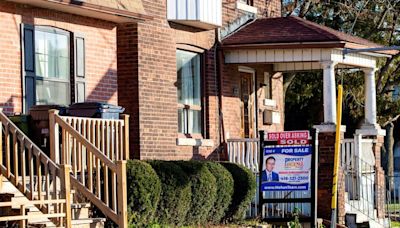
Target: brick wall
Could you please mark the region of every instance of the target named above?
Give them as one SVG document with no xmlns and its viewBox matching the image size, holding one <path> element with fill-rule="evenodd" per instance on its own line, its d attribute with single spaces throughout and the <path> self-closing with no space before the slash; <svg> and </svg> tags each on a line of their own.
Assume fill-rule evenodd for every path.
<svg viewBox="0 0 400 228">
<path fill-rule="evenodd" d="M 241 109 L 240 104 L 241 102 L 239 94 L 240 88 L 240 82 L 241 80 L 239 70 L 239 66 L 244 66 L 255 70 L 256 76 L 256 80 L 255 85 L 257 89 L 256 96 L 257 94 L 258 108 L 258 124 L 259 130 L 272 131 L 282 131 L 283 129 L 284 108 L 283 95 L 283 76 L 272 72 L 272 65 L 264 64 L 251 64 L 239 65 L 233 64 L 224 66 L 223 83 L 223 102 L 224 124 L 226 138 L 241 138 L 240 132 L 241 128 Z M 263 125 L 263 110 L 268 108 L 264 104 L 264 97 L 265 99 L 264 89 L 260 87 L 260 83 L 264 83 L 264 72 L 268 72 L 272 77 L 272 99 L 277 102 L 277 106 L 270 110 L 278 111 L 281 115 L 281 124 Z"/>
<path fill-rule="evenodd" d="M 375 198 L 377 214 L 377 217 L 381 219 L 385 217 L 385 208 L 386 194 L 385 173 L 381 165 L 381 149 L 383 146 L 384 140 L 384 136 L 378 135 L 380 136 L 373 137 L 374 141 L 373 146 L 373 150 L 375 157 L 375 167 L 376 171 L 375 182 L 375 191 L 376 189 Z"/>
<path fill-rule="evenodd" d="M 139 102 L 138 79 L 138 35 L 137 24 L 125 24 L 118 26 L 117 32 L 117 49 L 118 67 L 117 65 L 118 73 L 118 95 L 119 105 L 125 108 L 125 113 L 130 114 L 130 158 L 139 158 L 139 154 L 134 152 L 139 152 L 139 131 L 137 130 L 139 127 Z"/>
<path fill-rule="evenodd" d="M 273 0 L 254 0 L 254 5 L 257 9 L 257 16 L 260 17 L 280 17 L 281 15 L 281 1 Z M 237 1 L 235 0 L 223 0 L 223 24 L 225 25 L 228 23 L 233 21 L 238 17 L 247 12 L 245 12 L 236 8 Z"/>
<path fill-rule="evenodd" d="M 20 24 L 25 23 L 37 25 L 46 25 L 55 27 L 84 35 L 86 47 L 86 69 L 87 91 L 86 93 L 88 101 L 102 101 L 117 104 L 117 70 L 116 47 L 116 25 L 108 22 L 59 12 L 25 5 L 1 1 L 0 4 L 0 48 L 0 107 L 4 107 L 6 113 L 11 114 L 22 110 L 21 50 L 20 33 Z"/>
<path fill-rule="evenodd" d="M 318 212 L 318 217 L 323 219 L 330 220 L 331 218 L 331 207 L 332 191 L 333 169 L 334 161 L 335 139 L 336 132 L 321 132 L 318 137 L 319 143 L 319 148 L 318 153 L 319 157 L 318 166 L 318 194 L 317 192 L 318 206 L 317 210 Z M 339 222 L 344 222 L 344 181 L 343 174 L 344 173 L 340 172 L 338 178 L 338 191 L 339 189 L 338 198 L 338 212 Z M 341 138 L 343 139 L 344 136 L 342 132 Z"/>
<path fill-rule="evenodd" d="M 118 36 L 121 41 L 118 45 L 119 103 L 123 105 L 131 116 L 131 155 L 141 159 L 189 159 L 196 158 L 200 159 L 209 158 L 219 146 L 219 137 L 220 133 L 218 107 L 218 81 L 216 68 L 215 35 L 215 30 L 205 31 L 190 27 L 168 22 L 166 18 L 166 0 L 143 0 L 144 7 L 148 15 L 152 16 L 154 20 L 140 22 L 136 25 L 126 25 L 118 27 Z M 176 48 L 184 49 L 188 47 L 196 47 L 205 57 L 204 90 L 205 94 L 206 138 L 214 140 L 215 147 L 177 146 L 176 142 L 178 135 L 176 72 Z M 223 0 L 223 25 L 231 22 L 244 13 L 236 9 L 236 1 L 228 0 Z M 256 0 L 255 4 L 259 9 L 259 16 L 266 15 L 266 10 L 271 9 L 271 15 L 280 15 L 280 1 L 275 0 L 271 1 Z M 235 115 L 226 110 L 228 118 L 225 122 L 227 126 L 237 124 L 240 120 L 229 117 Z M 128 52 L 123 51 L 130 48 Z"/>
</svg>

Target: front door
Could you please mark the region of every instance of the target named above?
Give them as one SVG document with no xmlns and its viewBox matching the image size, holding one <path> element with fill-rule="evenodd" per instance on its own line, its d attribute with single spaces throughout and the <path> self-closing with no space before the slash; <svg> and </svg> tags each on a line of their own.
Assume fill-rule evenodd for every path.
<svg viewBox="0 0 400 228">
<path fill-rule="evenodd" d="M 253 73 L 240 72 L 241 84 L 241 90 L 240 94 L 241 102 L 241 137 L 246 138 L 255 138 L 255 109 L 254 105 L 255 105 L 253 77 Z"/>
</svg>

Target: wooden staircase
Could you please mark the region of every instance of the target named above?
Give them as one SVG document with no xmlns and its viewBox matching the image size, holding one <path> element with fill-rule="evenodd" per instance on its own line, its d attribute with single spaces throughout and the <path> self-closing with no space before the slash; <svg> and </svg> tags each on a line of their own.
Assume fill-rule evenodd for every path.
<svg viewBox="0 0 400 228">
<path fill-rule="evenodd" d="M 95 227 L 103 227 L 106 218 L 112 221 L 121 228 L 127 227 L 126 176 L 127 142 L 122 140 L 127 138 L 125 129 L 128 125 L 126 120 L 102 120 L 83 118 L 62 117 L 54 110 L 50 111 L 50 157 L 38 148 L 0 109 L 0 227 L 11 227 L 15 224 L 19 227 L 72 227 L 78 228 Z M 97 218 L 93 216 L 93 210 L 99 211 L 105 218 Z"/>
</svg>

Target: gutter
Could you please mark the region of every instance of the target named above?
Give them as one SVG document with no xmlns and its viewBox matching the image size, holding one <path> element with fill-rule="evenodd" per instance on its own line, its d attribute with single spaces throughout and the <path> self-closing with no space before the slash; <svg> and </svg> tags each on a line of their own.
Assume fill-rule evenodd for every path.
<svg viewBox="0 0 400 228">
<path fill-rule="evenodd" d="M 107 20 L 119 23 L 123 23 L 127 22 L 151 20 L 153 17 L 146 15 L 143 8 L 142 12 L 135 12 L 108 7 L 80 1 L 64 0 L 7 0 L 7 1 L 16 3 L 23 4 L 31 5 L 36 7 L 45 8 L 78 15 Z M 103 18 L 101 14 L 107 14 L 113 18 Z M 98 14 L 100 15 L 91 15 L 93 14 Z"/>
</svg>

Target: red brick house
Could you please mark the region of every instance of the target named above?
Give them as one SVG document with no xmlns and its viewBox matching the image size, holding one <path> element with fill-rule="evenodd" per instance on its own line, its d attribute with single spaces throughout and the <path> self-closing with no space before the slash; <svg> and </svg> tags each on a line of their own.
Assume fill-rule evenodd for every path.
<svg viewBox="0 0 400 228">
<path fill-rule="evenodd" d="M 135 22 L 146 18 L 143 8 L 134 1 L 126 5 L 126 10 L 111 1 L 101 1 L 103 5 L 98 5 L 97 1 L 86 1 L 80 6 L 62 1 L 1 1 L 0 6 L 1 22 L 1 43 L 2 49 L 0 61 L 2 71 L 0 85 L 2 89 L 0 96 L 0 103 L 6 113 L 27 113 L 32 104 L 44 104 L 53 103 L 66 105 L 84 100 L 91 101 L 102 101 L 117 104 L 118 99 L 117 76 L 117 27 L 118 23 Z"/>
<path fill-rule="evenodd" d="M 0 2 L 0 107 L 7 116 L 19 113 L 27 114 L 33 105 L 42 104 L 68 105 L 78 102 L 105 102 L 122 106 L 130 117 L 130 126 L 123 134 L 130 139 L 124 143 L 125 155 L 116 158 L 109 154 L 109 144 L 105 145 L 88 133 L 83 136 L 76 135 L 91 153 L 99 155 L 97 162 L 102 159 L 105 170 L 103 176 L 107 183 L 108 167 L 117 175 L 124 173 L 124 160 L 129 158 L 150 159 L 226 159 L 226 152 L 231 142 L 250 143 L 239 149 L 252 152 L 258 150 L 250 147 L 257 144 L 258 130 L 283 131 L 284 121 L 283 72 L 303 70 L 322 70 L 324 85 L 324 124 L 316 127 L 320 132 L 320 187 L 318 193 L 323 203 L 318 204 L 321 217 L 328 218 L 331 174 L 333 158 L 334 127 L 336 123 L 336 100 L 335 68 L 359 69 L 365 72 L 366 103 L 365 108 L 366 123 L 358 133 L 359 141 L 366 139 L 371 150 L 368 156 L 376 173 L 374 177 L 376 218 L 383 220 L 384 174 L 380 164 L 379 152 L 383 135 L 376 121 L 376 104 L 374 76 L 377 60 L 392 54 L 372 51 L 345 54 L 344 50 L 377 47 L 371 43 L 295 17 L 281 18 L 281 0 L 104 0 L 8 0 Z M 85 178 L 77 179 L 77 173 L 81 167 L 74 164 L 74 187 L 88 192 L 86 196 L 111 219 L 122 227 L 126 227 L 126 205 L 115 199 L 108 199 L 109 195 L 115 196 L 124 177 L 112 176 L 109 181 L 113 189 L 104 188 L 105 195 L 101 196 L 100 170 L 92 171 L 94 162 L 89 160 L 82 175 L 97 173 L 97 191 L 93 190 L 93 183 L 85 183 Z M 344 223 L 346 212 L 344 181 L 342 181 L 339 196 L 339 222 Z M 9 163 L 6 178 L 13 180 L 15 187 L 26 188 L 24 177 L 12 179 Z M 12 126 L 0 112 L 0 127 L 6 128 L 5 137 L 9 139 L 9 127 Z M 18 149 L 17 138 L 22 146 L 21 155 L 26 150 L 23 137 L 14 137 L 14 150 Z M 238 158 L 243 163 L 257 163 L 255 157 Z M 53 132 L 53 153 L 60 149 L 54 143 L 59 134 Z M 73 131 L 64 123 L 63 128 L 69 129 L 70 134 L 63 144 L 68 144 Z M 118 199 L 126 199 L 126 192 L 118 192 Z M 53 122 L 62 118 L 53 113 Z M 79 131 L 92 124 L 91 119 Z M 76 146 L 72 146 L 76 153 L 82 152 Z M 19 168 L 14 168 L 14 175 L 18 176 Z M 40 176 L 41 169 L 37 168 L 35 175 Z M 52 164 L 48 157 L 44 165 Z M 32 154 L 33 145 L 27 150 Z M 0 166 L 4 162 L 0 154 Z M 36 198 L 31 194 L 31 201 Z"/>
<path fill-rule="evenodd" d="M 186 6 L 186 1 L 151 1 L 143 0 L 143 6 L 152 20 L 135 24 L 126 24 L 118 28 L 118 79 L 119 85 L 118 98 L 119 102 L 131 116 L 131 156 L 142 159 L 182 159 L 218 157 L 222 155 L 221 146 L 227 138 L 256 137 L 257 129 L 283 130 L 282 76 L 269 81 L 273 74 L 271 66 L 259 65 L 251 69 L 237 65 L 223 66 L 223 56 L 218 54 L 218 44 L 222 34 L 227 35 L 252 18 L 261 17 L 280 17 L 280 1 L 274 0 L 234 1 L 230 0 L 216 1 L 204 1 L 204 5 Z M 273 121 L 267 125 L 262 124 L 262 112 L 255 111 L 256 104 L 261 111 L 265 109 L 266 103 L 273 112 Z M 186 9 L 192 8 L 197 12 L 210 11 L 197 19 L 195 13 Z M 239 75 L 244 75 L 243 80 Z M 222 87 L 220 81 L 224 82 Z M 261 82 L 264 86 L 259 86 Z"/>
<path fill-rule="evenodd" d="M 51 104 L 68 105 L 76 102 L 89 101 L 99 101 L 123 106 L 131 117 L 131 155 L 143 159 L 155 158 L 172 159 L 208 158 L 211 154 L 219 156 L 219 148 L 226 138 L 232 138 L 249 136 L 254 137 L 257 127 L 280 130 L 283 125 L 283 106 L 281 94 L 282 78 L 274 79 L 266 86 L 274 90 L 261 88 L 257 85 L 258 96 L 271 98 L 274 112 L 274 123 L 270 125 L 262 125 L 262 112 L 255 114 L 255 99 L 261 110 L 264 106 L 264 99 L 253 95 L 256 77 L 258 82 L 263 82 L 273 75 L 269 66 L 260 66 L 254 75 L 243 67 L 240 74 L 238 66 L 230 66 L 219 72 L 217 64 L 218 58 L 216 48 L 221 28 L 234 28 L 254 17 L 273 17 L 280 16 L 280 1 L 273 0 L 267 1 L 211 1 L 199 6 L 196 10 L 212 9 L 205 17 L 194 20 L 173 14 L 174 1 L 128 1 L 121 3 L 110 1 L 88 1 L 81 2 L 34 0 L 36 1 L 2 1 L 0 11 L 2 15 L 2 37 L 1 70 L 3 71 L 1 83 L 0 105 L 7 114 L 28 113 L 31 106 L 37 104 Z M 193 59 L 190 63 L 196 68 L 192 73 L 195 81 L 178 81 L 192 71 L 187 67 L 177 71 L 177 65 L 185 65 L 185 59 Z M 239 108 L 246 96 L 251 106 Z M 242 88 L 239 74 L 247 75 Z M 60 46 L 50 50 L 53 41 Z M 219 80 L 227 81 L 220 89 Z M 270 91 L 268 96 L 263 95 L 264 91 Z M 54 61 L 49 56 L 55 56 Z"/>
</svg>

